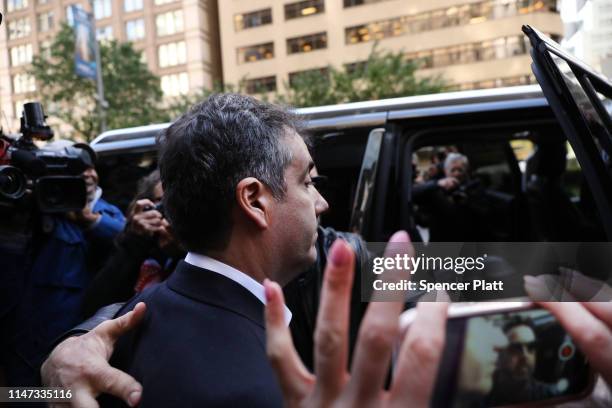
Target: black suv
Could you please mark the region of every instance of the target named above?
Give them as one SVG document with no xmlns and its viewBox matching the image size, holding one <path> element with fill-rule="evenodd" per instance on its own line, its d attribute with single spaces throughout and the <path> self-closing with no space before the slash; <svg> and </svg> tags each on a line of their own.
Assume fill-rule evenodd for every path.
<svg viewBox="0 0 612 408">
<path fill-rule="evenodd" d="M 315 141 L 313 156 L 320 174 L 327 176 L 329 182 L 321 191 L 330 204 L 330 210 L 322 218 L 322 224 L 339 230 L 360 232 L 367 241 L 385 241 L 397 229 L 409 229 L 417 240 L 434 240 L 452 228 L 457 241 L 607 241 L 612 233 L 612 183 L 609 172 L 608 149 L 612 145 L 609 108 L 602 95 L 611 89 L 610 83 L 564 53 L 553 43 L 529 27 L 524 27 L 533 44 L 534 71 L 543 88 L 536 85 L 411 97 L 301 109 L 296 112 L 305 119 Z M 169 124 L 108 131 L 91 143 L 99 156 L 99 174 L 107 199 L 125 208 L 133 195 L 137 180 L 156 166 L 155 135 Z M 447 153 L 461 153 L 469 160 L 469 182 L 459 190 L 471 208 L 468 213 L 458 213 L 455 219 L 470 216 L 461 222 L 439 223 L 436 205 L 417 196 L 418 186 L 433 178 L 431 171 L 443 172 L 442 164 Z M 577 82 L 567 78 L 571 75 L 560 71 L 567 67 L 582 73 Z M 593 91 L 579 96 L 583 83 L 592 84 Z"/>
</svg>

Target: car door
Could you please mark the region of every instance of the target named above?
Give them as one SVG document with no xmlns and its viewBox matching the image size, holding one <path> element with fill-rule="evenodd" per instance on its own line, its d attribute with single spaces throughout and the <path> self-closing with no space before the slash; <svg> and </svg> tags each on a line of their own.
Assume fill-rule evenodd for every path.
<svg viewBox="0 0 612 408">
<path fill-rule="evenodd" d="M 533 61 L 532 69 L 552 109 L 576 155 L 591 191 L 608 239 L 612 238 L 612 175 L 611 171 L 612 143 L 612 121 L 610 116 L 612 92 L 612 82 L 582 62 L 561 49 L 559 45 L 531 26 L 523 26 L 523 31 L 530 39 L 532 46 L 531 56 Z"/>
<path fill-rule="evenodd" d="M 384 241 L 389 237 L 383 236 L 383 222 L 388 192 L 387 187 L 393 160 L 393 150 L 394 136 L 384 128 L 375 128 L 369 134 L 366 149 L 364 154 L 351 214 L 350 228 L 352 232 L 360 233 L 365 240 L 372 241 Z"/>
</svg>

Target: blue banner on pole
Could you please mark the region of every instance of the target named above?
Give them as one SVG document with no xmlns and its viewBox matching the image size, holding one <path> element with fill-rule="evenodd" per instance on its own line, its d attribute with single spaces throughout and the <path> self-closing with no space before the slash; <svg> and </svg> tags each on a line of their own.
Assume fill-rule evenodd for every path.
<svg viewBox="0 0 612 408">
<path fill-rule="evenodd" d="M 74 22 L 73 28 L 75 35 L 75 74 L 85 78 L 96 79 L 97 74 L 95 52 L 95 38 L 94 27 L 91 15 L 77 5 L 71 5 Z"/>
</svg>

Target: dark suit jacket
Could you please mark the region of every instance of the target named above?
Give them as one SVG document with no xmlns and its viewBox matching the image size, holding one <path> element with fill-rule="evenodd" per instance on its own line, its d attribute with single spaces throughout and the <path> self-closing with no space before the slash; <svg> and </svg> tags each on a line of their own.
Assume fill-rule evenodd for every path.
<svg viewBox="0 0 612 408">
<path fill-rule="evenodd" d="M 140 407 L 163 407 L 186 406 L 211 407 L 274 407 L 282 405 L 282 397 L 278 383 L 267 358 L 265 347 L 264 308 L 261 302 L 247 290 L 233 281 L 219 274 L 196 267 L 182 261 L 168 280 L 145 291 L 131 300 L 117 314 L 123 314 L 132 309 L 137 302 L 145 301 L 147 305 L 146 320 L 131 333 L 118 341 L 111 361 L 111 365 L 126 371 L 140 381 L 144 388 Z M 103 406 L 120 406 L 121 402 L 104 395 L 100 401 Z"/>
</svg>

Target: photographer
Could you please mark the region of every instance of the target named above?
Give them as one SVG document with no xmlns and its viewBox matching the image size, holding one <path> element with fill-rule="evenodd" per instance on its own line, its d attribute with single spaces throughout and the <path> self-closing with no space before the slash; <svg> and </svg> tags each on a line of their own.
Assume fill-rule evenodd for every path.
<svg viewBox="0 0 612 408">
<path fill-rule="evenodd" d="M 125 230 L 118 236 L 114 251 L 86 291 L 84 303 L 84 314 L 88 317 L 101 307 L 113 303 L 125 301 L 151 284 L 164 280 L 174 269 L 178 260 L 184 258 L 184 253 L 176 241 L 168 222 L 163 216 L 160 204 L 163 196 L 159 170 L 156 170 L 142 179 L 138 187 L 138 191 L 128 210 L 128 219 Z"/>
<path fill-rule="evenodd" d="M 486 231 L 481 227 L 482 212 L 486 210 L 486 205 L 483 205 L 483 192 L 478 180 L 471 180 L 469 176 L 469 161 L 465 155 L 458 153 L 449 153 L 444 161 L 444 177 L 419 184 L 415 184 L 412 191 L 413 201 L 418 207 L 418 215 L 422 223 L 430 228 L 430 241 L 441 242 L 486 241 L 487 237 Z"/>
<path fill-rule="evenodd" d="M 95 153 L 88 145 L 78 144 L 73 146 L 85 150 L 86 168 L 82 175 L 85 181 L 87 197 L 87 204 L 81 211 L 42 215 L 41 232 L 36 234 L 31 250 L 29 265 L 23 272 L 28 279 L 24 294 L 18 307 L 16 322 L 20 322 L 16 328 L 12 340 L 7 377 L 13 379 L 17 385 L 32 385 L 38 383 L 38 369 L 52 341 L 67 329 L 73 326 L 82 319 L 81 309 L 84 291 L 111 248 L 113 239 L 123 229 L 125 218 L 119 209 L 101 198 L 102 191 L 98 184 L 98 177 L 95 167 Z M 67 142 L 54 142 L 45 147 L 47 151 L 63 151 L 67 146 Z"/>
</svg>

